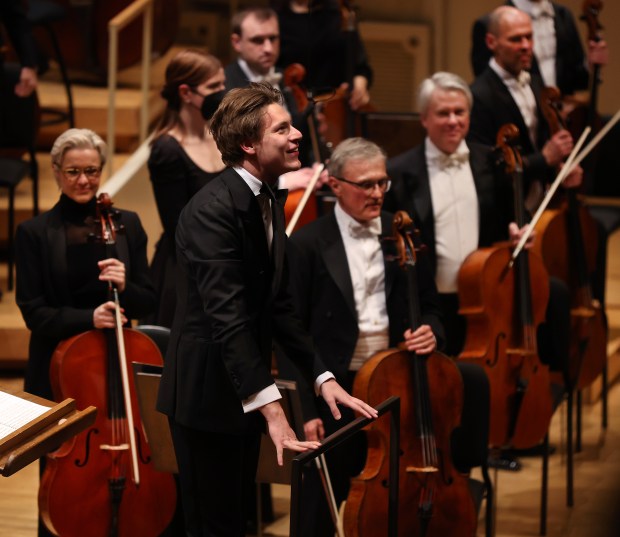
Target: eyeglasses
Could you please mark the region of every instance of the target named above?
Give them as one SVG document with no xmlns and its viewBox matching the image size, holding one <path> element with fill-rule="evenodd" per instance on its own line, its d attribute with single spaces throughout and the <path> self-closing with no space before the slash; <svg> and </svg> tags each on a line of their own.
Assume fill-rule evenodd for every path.
<svg viewBox="0 0 620 537">
<path fill-rule="evenodd" d="M 83 173 L 87 179 L 92 180 L 96 179 L 100 177 L 102 171 L 102 167 L 96 167 L 91 167 L 81 168 L 69 168 L 62 170 L 63 175 L 70 180 L 77 180 Z"/>
<path fill-rule="evenodd" d="M 332 176 L 336 179 L 354 186 L 362 190 L 367 194 L 371 194 L 377 186 L 381 192 L 387 192 L 390 188 L 391 184 L 391 180 L 388 178 L 384 178 L 377 180 L 366 180 L 358 182 L 351 181 L 342 177 Z"/>
</svg>

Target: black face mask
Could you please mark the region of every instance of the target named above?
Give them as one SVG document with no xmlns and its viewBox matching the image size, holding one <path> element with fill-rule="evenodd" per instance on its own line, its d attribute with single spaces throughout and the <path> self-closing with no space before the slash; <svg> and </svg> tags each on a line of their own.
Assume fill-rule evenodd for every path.
<svg viewBox="0 0 620 537">
<path fill-rule="evenodd" d="M 221 102 L 226 92 L 224 90 L 207 95 L 204 97 L 203 102 L 201 108 L 201 113 L 203 117 L 207 121 L 211 119 Z"/>
</svg>

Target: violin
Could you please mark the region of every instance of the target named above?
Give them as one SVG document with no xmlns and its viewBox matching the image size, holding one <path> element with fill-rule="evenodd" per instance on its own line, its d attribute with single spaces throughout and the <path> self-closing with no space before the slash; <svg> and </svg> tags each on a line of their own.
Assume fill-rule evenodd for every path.
<svg viewBox="0 0 620 537">
<path fill-rule="evenodd" d="M 592 297 L 590 278 L 596 267 L 598 235 L 596 223 L 588 211 L 580 202 L 575 189 L 566 189 L 564 194 L 565 200 L 557 208 L 545 210 L 536 226 L 537 239 L 532 250 L 541 256 L 550 275 L 558 278 L 565 282 L 571 294 L 571 326 L 569 363 L 564 375 L 564 383 L 570 389 L 582 389 L 590 385 L 604 369 L 607 358 L 607 334 L 603 312 L 600 303 Z M 555 88 L 544 88 L 541 94 L 541 110 L 553 133 L 566 127 L 559 112 L 560 92 Z"/>
<path fill-rule="evenodd" d="M 128 357 L 139 357 L 141 362 L 162 366 L 163 361 L 156 344 L 142 333 L 123 327 L 117 289 L 110 283 L 110 292 L 116 304 L 116 329 L 91 330 L 62 341 L 55 350 L 50 364 L 50 379 L 55 399 L 74 398 L 78 407 L 95 405 L 99 410 L 93 426 L 62 445 L 48 456 L 39 491 L 39 507 L 43 521 L 51 532 L 62 537 L 99 537 L 159 536 L 171 522 L 176 507 L 176 487 L 172 475 L 154 470 L 148 443 L 142 429 L 133 376 L 128 373 Z M 109 248 L 114 245 L 116 233 L 123 229 L 115 223 L 119 213 L 112 210 L 110 197 L 102 193 L 97 202 L 97 220 L 100 225 L 99 237 Z"/>
<path fill-rule="evenodd" d="M 512 446 L 519 449 L 538 445 L 546 435 L 553 412 L 548 366 L 541 363 L 538 353 L 536 337 L 537 327 L 544 320 L 549 294 L 549 277 L 539 256 L 530 254 L 525 250 L 521 251 L 511 269 L 511 247 L 509 243 L 499 243 L 491 247 L 479 249 L 468 256 L 461 267 L 458 275 L 459 313 L 467 319 L 466 340 L 459 359 L 479 364 L 485 369 L 490 381 L 490 445 L 497 447 Z M 513 144 L 518 140 L 519 132 L 516 126 L 509 124 L 501 128 L 497 136 L 497 144 L 504 161 L 507 174 L 512 178 L 514 194 L 515 218 L 519 228 L 526 224 L 523 191 L 523 172 L 521 156 Z"/>
<path fill-rule="evenodd" d="M 463 385 L 459 371 L 452 360 L 438 352 L 426 356 L 403 350 L 391 349 L 374 355 L 360 369 L 355 378 L 353 394 L 374 406 L 387 397 L 397 395 L 401 400 L 400 427 L 401 433 L 399 477 L 398 534 L 402 536 L 475 536 L 478 517 L 468 485 L 467 477 L 456 470 L 451 460 L 450 437 L 459 424 L 463 405 Z M 349 537 L 381 537 L 387 534 L 388 461 L 389 421 L 380 418 L 366 428 L 368 440 L 368 452 L 366 464 L 361 474 L 353 479 L 343 514 L 345 533 Z M 415 330 L 422 324 L 418 295 L 416 269 L 417 258 L 412 236 L 412 221 L 405 212 L 399 211 L 393 218 L 393 232 L 401 268 L 405 271 L 408 283 L 409 309 L 411 329 Z"/>
</svg>

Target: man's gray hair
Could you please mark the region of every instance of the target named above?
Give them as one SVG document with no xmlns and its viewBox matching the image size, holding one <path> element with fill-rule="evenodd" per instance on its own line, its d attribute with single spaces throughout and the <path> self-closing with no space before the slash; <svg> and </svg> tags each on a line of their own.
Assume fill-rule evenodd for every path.
<svg viewBox="0 0 620 537">
<path fill-rule="evenodd" d="M 341 177 L 345 166 L 350 161 L 373 161 L 379 159 L 387 160 L 387 153 L 379 146 L 373 142 L 360 137 L 355 137 L 346 139 L 339 143 L 330 157 L 328 165 L 328 173 L 333 176 L 337 177 Z"/>
<path fill-rule="evenodd" d="M 435 90 L 440 89 L 446 91 L 461 91 L 467 99 L 469 110 L 472 108 L 473 100 L 471 91 L 467 83 L 459 76 L 455 74 L 447 72 L 438 72 L 426 79 L 420 84 L 417 101 L 419 113 L 424 116 L 428 110 L 429 103 Z"/>
</svg>

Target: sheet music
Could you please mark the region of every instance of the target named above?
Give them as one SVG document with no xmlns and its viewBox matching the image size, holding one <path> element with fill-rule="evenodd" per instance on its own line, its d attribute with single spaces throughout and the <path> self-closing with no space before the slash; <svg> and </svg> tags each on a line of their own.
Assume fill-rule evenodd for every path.
<svg viewBox="0 0 620 537">
<path fill-rule="evenodd" d="M 47 406 L 40 405 L 13 395 L 0 391 L 0 440 L 4 438 L 23 426 L 50 410 Z"/>
</svg>

